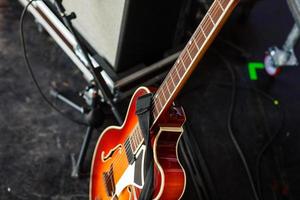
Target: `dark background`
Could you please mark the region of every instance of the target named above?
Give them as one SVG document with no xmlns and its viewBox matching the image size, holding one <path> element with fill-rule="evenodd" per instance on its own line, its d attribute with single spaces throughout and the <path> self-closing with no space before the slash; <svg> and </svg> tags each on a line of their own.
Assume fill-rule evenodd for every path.
<svg viewBox="0 0 300 200">
<path fill-rule="evenodd" d="M 272 80 L 261 70 L 258 81 L 250 81 L 246 65 L 250 61 L 262 61 L 267 48 L 274 45 L 281 46 L 294 23 L 285 1 L 277 0 L 261 0 L 255 7 L 248 20 L 242 22 L 240 16 L 241 8 L 236 10 L 178 98 L 178 102 L 184 107 L 187 114 L 187 134 L 195 146 L 191 155 L 199 162 L 198 168 L 203 174 L 202 181 L 210 184 L 199 188 L 212 199 L 253 199 L 248 179 L 240 159 L 230 139 L 226 125 L 231 93 L 231 76 L 220 56 L 221 54 L 236 72 L 239 85 L 233 121 L 233 130 L 244 152 L 257 185 L 257 169 L 255 161 L 259 152 L 267 141 L 278 132 L 277 137 L 262 157 L 261 170 L 261 182 L 264 199 L 300 199 L 300 177 L 299 172 L 300 160 L 299 137 L 300 89 L 299 67 L 284 68 L 279 76 Z M 78 152 L 86 128 L 72 123 L 59 115 L 44 102 L 34 86 L 26 70 L 22 54 L 19 37 L 19 19 L 22 9 L 17 1 L 0 0 L 0 168 L 0 199 L 48 199 L 55 200 L 88 199 L 88 173 L 92 151 L 96 141 L 103 128 L 115 122 L 109 114 L 102 128 L 94 133 L 85 166 L 85 177 L 79 180 L 70 178 L 71 166 L 70 154 Z M 46 35 L 38 32 L 31 16 L 25 22 L 26 37 L 30 59 L 37 77 L 43 89 L 47 94 L 51 86 L 68 90 L 82 90 L 85 85 L 80 73 L 57 45 Z M 263 90 L 280 101 L 280 111 L 274 103 L 249 87 L 255 87 Z M 197 199 L 190 177 L 184 199 Z M 230 41 L 242 48 L 242 53 L 224 41 Z M 284 112 L 284 127 L 280 129 L 281 120 L 279 112 Z M 66 112 L 72 112 L 67 108 L 56 101 L 60 109 Z M 124 110 L 127 102 L 118 105 Z M 189 177 L 195 172 L 189 171 Z"/>
</svg>

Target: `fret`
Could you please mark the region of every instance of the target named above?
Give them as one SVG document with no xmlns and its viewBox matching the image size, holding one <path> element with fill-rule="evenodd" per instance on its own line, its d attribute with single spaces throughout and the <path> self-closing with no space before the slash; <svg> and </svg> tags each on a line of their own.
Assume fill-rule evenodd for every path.
<svg viewBox="0 0 300 200">
<path fill-rule="evenodd" d="M 208 35 L 206 35 L 201 24 L 199 26 L 203 35 L 205 38 L 206 39 Z"/>
<path fill-rule="evenodd" d="M 172 90 L 176 88 L 176 85 L 173 78 L 172 78 L 175 72 L 174 73 L 174 69 L 171 70 L 169 76 L 170 74 L 169 78 L 170 76 L 170 80 L 172 84 L 171 84 L 173 88 Z"/>
<path fill-rule="evenodd" d="M 157 100 L 160 106 L 160 109 L 164 108 L 163 107 L 163 105 L 160 100 L 159 96 L 157 96 Z"/>
<path fill-rule="evenodd" d="M 156 107 L 158 112 L 159 113 L 161 112 L 159 111 L 163 108 L 159 100 L 158 95 L 157 96 L 154 101 L 155 106 L 158 106 Z M 159 90 L 156 92 L 159 93 Z"/>
<path fill-rule="evenodd" d="M 168 79 L 166 82 L 167 88 L 169 88 L 170 95 L 168 96 L 172 96 L 172 93 L 175 87 L 175 85 L 174 87 L 172 83 L 169 82 L 172 82 L 171 79 Z M 171 89 L 171 87 L 172 87 L 172 88 Z"/>
<path fill-rule="evenodd" d="M 136 133 L 134 134 L 134 138 L 136 146 L 135 151 L 137 149 L 139 145 L 139 141 L 138 141 Z"/>
<path fill-rule="evenodd" d="M 216 0 L 216 1 L 220 7 L 223 12 L 224 10 L 224 9 L 220 2 L 220 0 Z"/>
<path fill-rule="evenodd" d="M 186 68 L 188 68 L 191 63 L 191 62 L 187 57 L 186 59 L 187 55 L 184 55 L 182 60 L 183 64 L 185 67 Z"/>
<path fill-rule="evenodd" d="M 171 85 L 173 85 L 175 89 L 176 85 L 171 75 L 172 71 L 171 69 L 170 73 L 170 77 L 169 75 L 170 79 L 171 84 L 172 83 Z"/>
<path fill-rule="evenodd" d="M 188 49 L 192 58 L 192 61 L 194 59 L 197 54 L 198 50 L 199 50 L 195 45 L 193 41 L 194 41 L 193 37 L 192 37 L 189 43 Z"/>
<path fill-rule="evenodd" d="M 170 92 L 171 94 L 174 88 L 175 88 L 173 83 L 171 79 L 169 77 L 166 82 L 166 83 L 168 86 Z"/>
<path fill-rule="evenodd" d="M 183 77 L 185 70 L 180 70 L 181 69 L 185 68 L 184 69 L 186 68 L 184 67 L 182 67 L 182 63 L 181 62 L 175 66 L 175 68 L 177 72 L 178 76 L 179 75 L 181 81 L 182 76 Z"/>
<path fill-rule="evenodd" d="M 168 96 L 172 93 L 170 93 L 167 85 L 165 84 L 167 83 L 164 83 L 160 86 L 163 88 L 166 99 L 168 99 Z"/>
<path fill-rule="evenodd" d="M 210 35 L 211 32 L 214 26 L 212 23 L 212 22 L 208 16 L 207 18 L 207 14 L 204 20 L 204 24 L 203 27 L 204 25 L 203 29 L 205 33 L 207 36 Z"/>
<path fill-rule="evenodd" d="M 181 74 L 182 73 L 181 77 L 182 75 L 182 78 L 185 73 L 185 68 L 181 66 L 183 66 L 184 65 L 179 65 L 178 68 L 178 72 Z"/>
<path fill-rule="evenodd" d="M 206 38 L 203 32 L 196 32 L 195 35 L 195 41 L 198 45 L 196 46 L 202 47 L 204 43 Z"/>
<path fill-rule="evenodd" d="M 129 138 L 132 151 L 133 153 L 135 150 L 135 146 L 132 136 Z"/>
<path fill-rule="evenodd" d="M 189 51 L 189 48 L 187 48 L 186 51 L 190 59 L 193 60 L 193 59 Z"/>
<path fill-rule="evenodd" d="M 197 44 L 195 39 L 193 39 L 193 43 L 194 43 L 197 49 L 198 50 L 200 49 L 198 45 L 199 44 Z M 197 50 L 197 54 L 198 52 Z"/>
<path fill-rule="evenodd" d="M 132 141 L 133 145 L 133 153 L 135 151 L 137 147 L 135 139 L 134 135 L 135 136 L 134 132 L 131 136 Z"/>
<path fill-rule="evenodd" d="M 166 102 L 167 100 L 167 99 L 165 95 L 163 87 L 165 86 L 163 84 L 162 87 L 161 91 L 162 95 L 165 100 Z"/>
<path fill-rule="evenodd" d="M 182 58 L 181 60 L 182 65 L 186 71 L 187 68 L 183 62 Z"/>
<path fill-rule="evenodd" d="M 170 72 L 171 76 L 171 77 L 173 81 L 175 87 L 176 87 L 178 82 L 179 82 L 180 78 L 180 77 L 175 71 L 174 73 L 174 69 L 176 72 L 176 67 L 175 67 L 171 69 L 171 74 Z M 172 76 L 173 75 L 175 76 Z"/>
<path fill-rule="evenodd" d="M 212 19 L 215 24 L 217 23 L 219 19 L 222 14 L 222 11 L 219 5 L 220 4 L 214 3 L 212 7 L 211 11 L 209 11 L 211 15 Z"/>
<path fill-rule="evenodd" d="M 139 135 L 137 131 L 135 135 L 136 136 L 136 140 L 138 145 L 136 146 L 139 146 L 141 142 L 141 138 L 140 140 Z"/>
<path fill-rule="evenodd" d="M 166 81 L 166 85 L 165 83 L 168 93 L 169 97 L 172 93 L 171 91 L 170 93 L 170 90 L 168 86 L 168 81 Z"/>
<path fill-rule="evenodd" d="M 129 143 L 131 151 L 133 152 L 134 147 L 133 144 L 131 136 L 129 138 Z"/>
<path fill-rule="evenodd" d="M 157 104 L 154 103 L 153 105 L 155 106 L 153 106 L 154 110 L 152 111 L 153 117 L 155 120 L 158 116 L 159 112 L 158 113 L 157 109 L 155 105 Z"/>
<path fill-rule="evenodd" d="M 180 75 L 178 70 L 177 69 L 179 65 L 178 64 L 175 68 L 175 70 L 179 78 L 183 75 Z M 180 81 L 180 80 L 179 79 L 179 81 Z"/>
<path fill-rule="evenodd" d="M 137 148 L 138 146 L 138 143 L 136 139 L 136 135 L 134 134 L 133 133 L 133 138 L 135 146 L 134 152 Z"/>
<path fill-rule="evenodd" d="M 227 7 L 230 1 L 231 0 L 220 0 L 220 2 L 222 6 L 224 9 L 224 11 Z"/>
<path fill-rule="evenodd" d="M 211 19 L 212 24 L 215 25 L 215 22 L 214 22 L 212 17 L 209 12 L 208 10 L 207 16 L 208 14 L 210 21 Z"/>
<path fill-rule="evenodd" d="M 133 136 L 132 134 L 129 138 L 131 146 L 132 152 L 134 152 L 135 148 L 134 139 L 133 141 Z"/>
<path fill-rule="evenodd" d="M 137 132 L 136 131 L 135 135 L 137 146 L 138 147 L 140 143 L 140 140 L 139 140 Z"/>
<path fill-rule="evenodd" d="M 137 135 L 139 143 L 141 143 L 143 139 L 139 130 L 139 125 L 137 128 Z"/>
<path fill-rule="evenodd" d="M 143 141 L 144 138 L 143 137 L 141 133 L 141 131 L 139 125 L 135 128 L 134 135 L 136 140 L 137 148 L 138 148 Z"/>
<path fill-rule="evenodd" d="M 158 115 L 159 113 L 159 111 L 157 107 L 157 102 L 156 104 L 155 99 L 153 99 L 153 108 L 154 106 L 153 114 L 155 119 Z"/>
<path fill-rule="evenodd" d="M 218 22 L 223 13 L 223 9 L 221 8 L 220 4 L 216 4 L 216 11 L 217 9 L 216 14 L 217 18 L 218 16 Z"/>
<path fill-rule="evenodd" d="M 180 79 L 179 75 L 176 69 L 176 67 L 175 67 L 171 69 L 167 77 L 166 85 L 167 83 L 168 87 L 169 91 L 170 89 L 170 97 L 171 95 L 173 92 L 173 91 L 176 87 L 176 86 Z M 178 78 L 178 79 L 176 78 L 177 76 Z"/>
</svg>

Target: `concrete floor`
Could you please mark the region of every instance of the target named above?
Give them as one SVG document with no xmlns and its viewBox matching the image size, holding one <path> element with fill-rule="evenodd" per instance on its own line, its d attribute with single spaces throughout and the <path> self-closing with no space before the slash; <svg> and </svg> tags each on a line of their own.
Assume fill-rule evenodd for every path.
<svg viewBox="0 0 300 200">
<path fill-rule="evenodd" d="M 256 174 L 255 160 L 260 149 L 279 128 L 280 120 L 276 107 L 260 95 L 246 88 L 259 86 L 280 101 L 285 113 L 285 125 L 271 147 L 264 154 L 261 167 L 263 193 L 264 199 L 300 199 L 300 177 L 299 173 L 300 161 L 299 137 L 300 89 L 299 68 L 285 68 L 281 75 L 271 82 L 263 72 L 259 72 L 260 81 L 254 82 L 249 80 L 247 69 L 247 61 L 261 61 L 267 48 L 275 44 L 281 45 L 293 22 L 284 1 L 264 0 L 257 5 L 250 18 L 245 24 L 237 24 L 236 18 L 237 12 L 230 20 L 215 43 L 191 78 L 178 100 L 184 107 L 188 116 L 188 135 L 195 143 L 202 154 L 213 186 L 208 189 L 210 199 L 234 200 L 253 199 L 245 171 L 228 135 L 226 124 L 230 95 L 230 76 L 224 65 L 216 54 L 216 50 L 226 57 L 237 72 L 239 87 L 233 124 L 234 130 L 249 163 L 251 171 Z M 71 166 L 70 154 L 78 152 L 85 128 L 72 123 L 60 116 L 43 101 L 34 86 L 26 70 L 19 40 L 19 20 L 21 9 L 16 1 L 0 0 L 0 156 L 0 199 L 46 199 L 57 200 L 88 199 L 88 174 L 92 150 L 102 129 L 114 122 L 109 116 L 102 128 L 94 133 L 84 168 L 85 177 L 78 180 L 70 178 Z M 30 60 L 43 89 L 47 93 L 51 86 L 75 91 L 83 89 L 85 85 L 78 70 L 74 68 L 72 63 L 47 35 L 38 33 L 32 18 L 28 17 L 25 23 L 26 36 Z M 229 39 L 244 49 L 250 56 L 245 58 L 222 42 L 221 38 Z M 191 179 L 188 177 L 188 187 L 183 199 L 196 199 Z M 56 102 L 64 112 L 73 112 L 60 103 Z M 198 153 L 192 152 L 196 159 Z M 191 171 L 188 176 L 194 176 Z M 77 117 L 77 113 L 72 113 Z"/>
</svg>

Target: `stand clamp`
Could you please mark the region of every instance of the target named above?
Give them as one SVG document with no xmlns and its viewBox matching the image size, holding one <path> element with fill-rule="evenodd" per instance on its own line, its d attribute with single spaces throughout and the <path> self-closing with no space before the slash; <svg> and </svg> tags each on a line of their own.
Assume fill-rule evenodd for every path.
<svg viewBox="0 0 300 200">
<path fill-rule="evenodd" d="M 287 0 L 288 5 L 291 12 L 293 16 L 295 23 L 286 40 L 282 48 L 274 47 L 269 48 L 264 61 L 265 63 L 265 68 L 267 73 L 272 76 L 276 76 L 280 71 L 280 68 L 286 66 L 296 66 L 299 64 L 297 58 L 295 54 L 294 49 L 298 42 L 300 38 L 300 5 L 299 0 Z"/>
</svg>

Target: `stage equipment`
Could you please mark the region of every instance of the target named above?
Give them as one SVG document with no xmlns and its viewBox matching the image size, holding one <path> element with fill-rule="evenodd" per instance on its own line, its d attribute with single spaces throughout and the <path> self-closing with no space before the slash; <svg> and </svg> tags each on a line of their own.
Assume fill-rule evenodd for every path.
<svg viewBox="0 0 300 200">
<path fill-rule="evenodd" d="M 32 13 L 36 20 L 49 34 L 71 59 L 82 73 L 87 82 L 88 88 L 93 88 L 99 97 L 101 102 L 105 103 L 111 107 L 111 110 L 119 124 L 122 124 L 122 118 L 115 104 L 133 93 L 136 88 L 141 84 L 146 85 L 150 85 L 160 80 L 165 76 L 167 68 L 175 61 L 178 56 L 180 51 L 171 51 L 158 59 L 150 65 L 146 66 L 147 59 L 142 68 L 138 67 L 127 72 L 117 74 L 107 61 L 106 59 L 96 53 L 96 50 L 92 48 L 92 45 L 88 43 L 86 39 L 81 36 L 73 27 L 73 22 L 77 20 L 78 15 L 72 12 L 71 14 L 67 14 L 61 0 L 55 1 L 57 0 L 47 1 L 37 0 L 32 2 L 28 9 Z M 70 105 L 77 105 L 56 92 L 52 92 L 57 97 Z M 72 176 L 77 178 L 80 173 L 80 167 L 77 167 L 78 170 L 72 169 Z M 80 152 L 85 152 L 88 142 L 85 138 Z M 84 157 L 85 156 L 80 156 L 75 166 L 80 166 Z M 152 39 L 142 38 L 146 41 L 151 41 L 151 44 L 158 44 L 159 40 L 153 43 L 153 37 L 148 37 Z M 31 2 L 30 0 L 19 0 L 24 6 Z M 167 27 L 173 26 L 175 22 L 171 19 L 170 22 L 165 25 Z M 92 129 L 87 130 L 86 137 L 88 139 Z M 158 31 L 162 33 L 162 38 L 166 37 L 163 29 Z M 130 7 L 135 5 L 132 4 L 125 4 Z M 132 20 L 128 20 L 129 25 L 132 24 Z M 151 23 L 152 27 L 157 25 L 152 22 Z M 167 41 L 172 38 L 169 34 Z M 134 50 L 141 52 L 139 48 Z M 128 19 L 132 19 L 132 17 L 127 17 Z M 84 153 L 79 154 L 84 155 Z"/>
<path fill-rule="evenodd" d="M 268 74 L 272 76 L 275 76 L 279 74 L 281 67 L 290 66 L 298 66 L 298 61 L 294 51 L 294 49 L 298 42 L 300 37 L 300 1 L 298 0 L 287 0 L 288 4 L 295 21 L 295 23 L 284 44 L 282 48 L 281 49 L 277 47 L 272 47 L 267 51 L 264 63 L 265 63 L 265 69 Z"/>
<path fill-rule="evenodd" d="M 139 65 L 140 69 L 145 64 L 151 64 L 162 58 L 166 52 L 172 48 L 172 44 L 181 7 L 185 1 L 181 0 L 147 1 L 119 0 L 90 0 L 83 3 L 82 0 L 62 1 L 61 2 L 68 13 L 73 11 L 76 15 L 76 20 L 73 21 L 74 27 L 82 37 L 95 51 L 99 55 L 106 59 L 115 72 L 127 70 Z M 49 0 L 46 2 L 53 2 L 53 0 Z"/>
<path fill-rule="evenodd" d="M 129 71 L 120 73 L 116 73 L 106 60 L 106 59 L 96 53 L 96 50 L 91 47 L 92 45 L 86 42 L 86 38 L 81 38 L 76 29 L 77 38 L 79 38 L 81 45 L 86 52 L 94 67 L 103 78 L 103 86 L 110 94 L 110 99 L 115 102 L 118 102 L 132 94 L 139 84 L 148 85 L 153 84 L 164 77 L 168 68 L 176 59 L 179 54 L 180 50 L 175 51 L 171 50 L 150 64 L 146 61 L 142 64 L 134 67 Z M 50 5 L 41 0 L 33 2 L 29 9 L 35 18 L 35 19 L 49 34 L 55 41 L 65 52 L 75 64 L 82 73 L 89 85 L 94 79 L 93 75 L 87 67 L 88 63 L 80 48 L 78 48 L 78 40 L 65 24 L 61 16 L 57 11 L 53 3 L 56 2 L 52 0 Z M 24 5 L 28 4 L 29 0 L 19 0 Z M 68 18 L 75 17 L 76 13 L 68 16 Z M 72 21 L 77 21 L 78 17 Z M 152 41 L 152 39 L 150 40 L 146 38 L 147 41 Z M 138 48 L 137 51 L 141 51 Z"/>
<path fill-rule="evenodd" d="M 75 178 L 79 177 L 86 154 L 90 140 L 93 130 L 100 127 L 104 123 L 105 116 L 102 110 L 101 98 L 98 93 L 95 87 L 91 86 L 92 87 L 88 87 L 81 93 L 86 102 L 87 107 L 82 107 L 76 104 L 61 94 L 54 90 L 50 90 L 50 95 L 68 105 L 83 115 L 88 126 L 83 140 L 82 145 L 77 158 L 76 159 L 75 153 L 71 154 L 72 164 L 72 168 L 71 177 Z"/>
<path fill-rule="evenodd" d="M 177 152 L 178 143 L 183 131 L 183 125 L 186 119 L 182 108 L 173 104 L 174 100 L 197 65 L 238 2 L 238 0 L 215 0 L 207 13 L 177 60 L 161 85 L 155 93 L 146 87 L 141 87 L 137 89 L 132 98 L 129 106 L 125 121 L 121 127 L 108 127 L 101 135 L 96 146 L 94 153 L 91 171 L 90 196 L 90 200 L 99 199 L 131 199 L 135 196 L 135 199 L 180 199 L 184 193 L 186 181 L 185 172 L 178 159 Z"/>
</svg>

